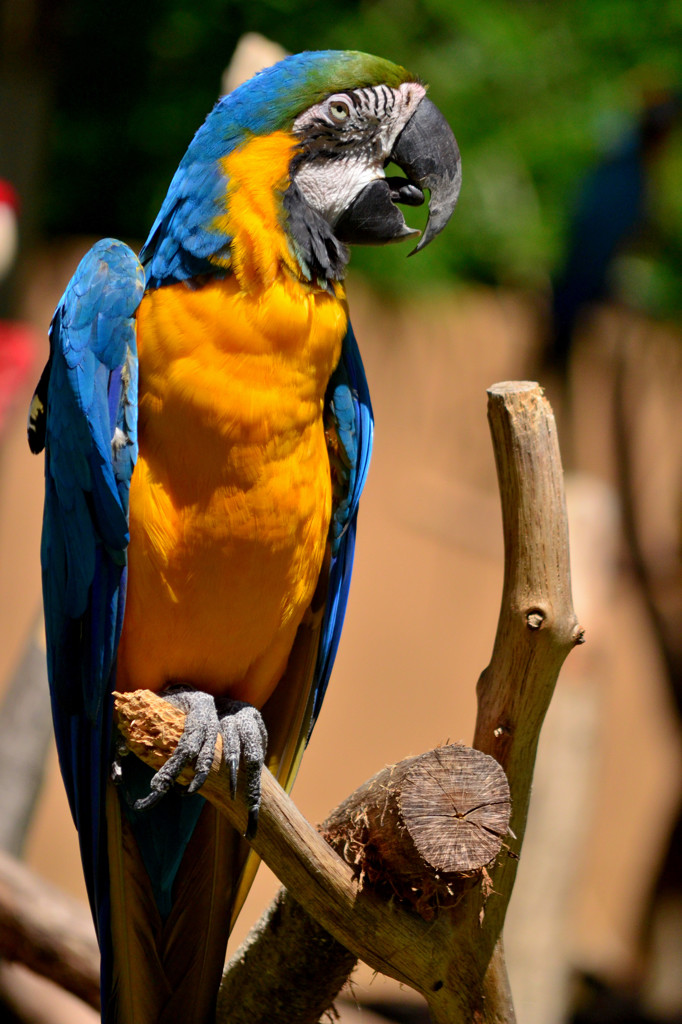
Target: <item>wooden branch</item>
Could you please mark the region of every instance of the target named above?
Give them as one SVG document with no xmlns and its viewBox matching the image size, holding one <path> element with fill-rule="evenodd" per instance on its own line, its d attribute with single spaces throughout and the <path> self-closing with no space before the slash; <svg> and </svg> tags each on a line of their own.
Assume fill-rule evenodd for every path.
<svg viewBox="0 0 682 1024">
<path fill-rule="evenodd" d="M 512 797 L 514 840 L 450 909 L 440 909 L 429 925 L 403 901 L 383 902 L 375 887 L 361 886 L 349 865 L 339 858 L 303 818 L 267 772 L 263 773 L 263 807 L 254 847 L 308 911 L 337 941 L 375 969 L 413 987 L 427 998 L 434 1024 L 512 1024 L 514 1015 L 504 961 L 501 934 L 525 826 L 537 741 L 561 664 L 572 647 L 583 639 L 571 606 L 567 529 L 561 467 L 553 415 L 536 383 L 496 384 L 489 392 L 489 414 L 502 500 L 505 549 L 505 578 L 498 630 L 491 662 L 479 680 L 475 747 L 494 757 L 506 770 Z M 173 708 L 137 692 L 116 703 L 128 744 L 154 767 L 169 756 L 179 736 L 181 717 Z M 265 936 L 281 950 L 291 950 L 289 933 L 279 927 L 292 898 L 287 894 L 279 896 L 276 939 L 263 923 L 246 956 L 238 957 L 240 1001 L 232 1003 L 221 1019 L 237 1024 L 269 1019 L 273 1003 L 250 1001 L 273 957 L 273 946 L 263 959 L 257 952 Z M 227 781 L 221 774 L 217 759 L 202 792 L 243 832 L 246 823 L 243 809 L 229 799 Z M 352 829 L 354 815 L 336 813 L 329 819 L 341 847 L 355 851 Z M 319 995 L 313 1005 L 285 1019 L 307 1024 L 318 1019 Z M 315 928 L 304 924 L 297 935 L 312 934 Z M 245 1016 L 239 1010 L 245 995 L 250 1009 Z M 314 942 L 304 952 L 315 962 Z M 360 799 L 350 798 L 346 803 L 358 810 Z M 137 741 L 129 736 L 135 720 Z M 327 999 L 333 999 L 336 989 L 330 985 Z M 366 857 L 358 863 L 368 874 Z M 274 989 L 268 986 L 268 1000 L 274 999 Z"/>
<path fill-rule="evenodd" d="M 559 670 L 570 650 L 584 639 L 572 607 L 567 523 L 560 453 L 553 414 L 540 386 L 531 382 L 504 382 L 490 388 L 488 411 L 502 505 L 505 569 L 501 609 L 491 663 L 478 680 L 478 713 L 473 746 L 492 755 L 508 774 L 514 807 L 512 826 L 518 837 L 524 832 L 536 748 L 542 723 L 553 693 Z"/>
<path fill-rule="evenodd" d="M 80 903 L 54 888 L 8 854 L 0 852 L 0 957 L 10 961 L 21 962 L 35 972 L 50 979 L 97 1009 L 100 1004 L 99 981 L 99 952 L 90 915 Z"/>
<path fill-rule="evenodd" d="M 500 937 L 525 827 L 532 773 L 539 732 L 560 667 L 569 650 L 583 639 L 571 606 L 567 535 L 560 463 L 553 416 L 537 384 L 498 384 L 489 391 L 489 414 L 500 483 L 506 556 L 503 599 L 493 657 L 478 683 L 479 712 L 474 743 L 482 754 L 463 748 L 443 748 L 381 773 L 334 812 L 326 826 L 331 840 L 350 855 L 348 865 L 303 818 L 267 770 L 262 775 L 263 798 L 259 829 L 252 845 L 301 903 L 302 911 L 288 893 L 281 895 L 254 939 L 238 953 L 225 985 L 221 1019 L 237 1024 L 271 1020 L 275 1006 L 282 1021 L 312 1024 L 332 999 L 356 957 L 425 995 L 435 1024 L 511 1024 L 514 1018 Z M 51 916 L 43 895 L 34 898 L 20 875 L 0 875 L 0 953 L 27 963 L 93 1003 L 98 996 L 92 931 L 86 940 L 79 928 L 60 945 L 62 911 Z M 183 728 L 183 715 L 160 697 L 140 691 L 117 697 L 118 722 L 132 750 L 155 768 L 173 752 Z M 243 833 L 247 818 L 241 801 L 232 801 L 217 745 L 214 766 L 201 792 Z M 431 844 L 420 811 L 430 803 L 442 814 L 445 850 Z M 486 755 L 492 755 L 506 769 L 513 808 L 511 848 L 501 843 L 509 803 L 506 789 Z M 469 801 L 460 773 L 463 768 L 491 782 L 490 794 Z M 482 830 L 492 834 L 493 846 L 483 843 L 477 859 L 459 840 Z M 418 793 L 420 775 L 435 773 L 437 799 L 422 795 L 410 802 L 411 787 Z M 292 969 L 291 935 L 300 955 L 292 989 L 281 977 Z M 394 840 L 386 843 L 385 821 L 392 821 Z M 443 877 L 424 881 L 430 871 Z M 301 999 L 293 1005 L 294 989 Z"/>
<path fill-rule="evenodd" d="M 478 712 L 473 746 L 492 755 L 507 772 L 513 803 L 512 828 L 518 839 L 517 853 L 524 835 L 536 749 L 543 720 L 552 696 L 561 665 L 572 648 L 585 640 L 572 607 L 568 537 L 562 470 L 554 417 L 539 385 L 528 381 L 497 384 L 490 389 L 488 410 L 502 504 L 505 568 L 501 609 L 491 663 L 483 672 L 477 686 Z"/>
<path fill-rule="evenodd" d="M 324 837 L 353 867 L 361 886 L 367 883 L 390 902 L 397 895 L 427 920 L 433 920 L 437 907 L 455 907 L 463 892 L 488 878 L 482 869 L 496 857 L 508 826 L 510 807 L 506 776 L 492 758 L 460 745 L 450 745 L 383 770 L 334 810 L 323 826 Z M 219 1024 L 266 1024 L 274 1018 L 293 1024 L 315 1023 L 330 1006 L 354 968 L 357 959 L 308 914 L 284 888 L 227 966 L 219 997 L 216 1019 Z M 440 837 L 434 833 L 433 823 L 438 822 Z M 442 1008 L 442 1019 L 447 1019 L 447 1007 Z"/>
<path fill-rule="evenodd" d="M 449 914 L 442 914 L 429 923 L 402 902 L 383 898 L 373 889 L 360 883 L 353 868 L 343 860 L 308 823 L 269 772 L 262 771 L 262 799 L 258 830 L 251 845 L 305 909 L 337 942 L 373 968 L 421 992 L 428 1001 L 435 1023 L 469 1019 L 469 993 L 459 987 L 461 950 L 452 947 Z M 144 691 L 116 695 L 116 720 L 129 748 L 154 768 L 171 756 L 182 732 L 184 715 L 157 695 Z M 246 813 L 239 794 L 235 802 L 229 796 L 229 775 L 220 761 L 219 743 L 213 765 L 201 793 L 243 833 L 246 826 Z M 463 906 L 478 931 L 489 895 L 487 874 L 479 873 L 480 882 L 452 912 L 459 916 Z M 267 967 L 259 958 L 259 970 L 250 972 L 250 984 L 260 990 Z M 257 1016 L 242 1016 L 242 1006 L 231 1006 L 229 1022 L 261 1019 Z M 187 768 L 181 780 L 186 783 L 193 775 Z M 291 948 L 288 940 L 279 947 L 289 953 Z M 430 752 L 436 763 L 442 751 Z M 264 1006 L 263 1019 L 269 1014 Z"/>
<path fill-rule="evenodd" d="M 357 957 L 334 938 L 304 910 L 286 889 L 281 889 L 261 919 L 252 929 L 244 942 L 227 965 L 218 998 L 215 1024 L 271 1024 L 274 1020 L 285 1024 L 316 1024 L 330 1007 L 356 965 Z"/>
<path fill-rule="evenodd" d="M 91 1006 L 74 996 L 59 985 L 40 975 L 36 974 L 22 964 L 0 960 L 0 1019 L 15 1024 L 100 1024 L 100 1011 Z"/>
<path fill-rule="evenodd" d="M 46 665 L 43 619 L 42 610 L 27 642 L 21 661 L 12 675 L 0 706 L 0 848 L 16 856 L 21 853 L 43 781 L 49 742 L 52 735 L 52 723 Z"/>
<path fill-rule="evenodd" d="M 572 648 L 585 640 L 572 606 L 568 536 L 562 468 L 554 416 L 541 388 L 535 382 L 503 382 L 488 389 L 488 411 L 502 506 L 505 564 L 502 601 L 492 658 L 477 685 L 478 711 L 473 746 L 492 755 L 506 771 L 512 798 L 512 857 L 500 859 L 492 880 L 499 899 L 491 904 L 491 926 L 501 935 L 495 955 L 483 983 L 488 1002 L 496 1002 L 502 1020 L 514 1020 L 504 961 L 501 932 L 514 881 L 525 830 L 539 733 L 563 662 Z"/>
</svg>

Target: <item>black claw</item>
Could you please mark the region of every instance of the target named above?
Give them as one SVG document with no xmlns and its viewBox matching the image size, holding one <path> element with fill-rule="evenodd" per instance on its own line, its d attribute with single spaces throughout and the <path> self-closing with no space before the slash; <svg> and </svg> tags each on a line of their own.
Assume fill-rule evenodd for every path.
<svg viewBox="0 0 682 1024">
<path fill-rule="evenodd" d="M 194 777 L 187 787 L 187 792 L 190 794 L 196 793 L 204 783 L 208 775 L 208 771 L 195 772 Z"/>
<path fill-rule="evenodd" d="M 163 790 L 151 791 L 148 796 L 135 800 L 132 805 L 135 811 L 145 811 L 158 804 L 168 790 Z"/>
<path fill-rule="evenodd" d="M 257 830 L 259 814 L 259 806 L 249 808 L 247 826 L 244 836 L 248 841 L 255 837 Z"/>
<path fill-rule="evenodd" d="M 237 792 L 238 770 L 238 759 L 236 756 L 230 758 L 227 763 L 228 765 L 230 776 L 230 794 L 233 801 L 236 797 Z"/>
</svg>

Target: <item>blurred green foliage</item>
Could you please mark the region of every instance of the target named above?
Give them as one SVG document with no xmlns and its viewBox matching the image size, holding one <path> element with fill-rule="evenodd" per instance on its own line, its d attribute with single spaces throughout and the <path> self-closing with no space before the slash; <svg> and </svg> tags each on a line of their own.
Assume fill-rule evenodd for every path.
<svg viewBox="0 0 682 1024">
<path fill-rule="evenodd" d="M 216 98 L 222 72 L 241 33 L 259 30 L 291 51 L 329 47 L 362 49 L 388 57 L 416 71 L 430 86 L 430 95 L 452 123 L 463 154 L 464 181 L 460 204 L 446 235 L 416 260 L 405 260 L 405 246 L 378 253 L 355 253 L 353 262 L 389 291 L 456 277 L 542 287 L 559 261 L 573 198 L 582 174 L 636 117 L 643 91 L 682 85 L 682 4 L 677 0 L 352 0 L 251 0 L 247 3 L 230 0 L 113 0 L 105 5 L 86 0 L 63 0 L 54 27 L 56 89 L 45 218 L 50 233 L 81 232 L 140 238 L 146 234 L 185 146 Z M 659 305 L 675 307 L 682 259 L 682 140 L 675 133 L 657 170 L 655 254 L 640 277 Z M 408 210 L 408 219 L 414 224 L 421 213 Z"/>
</svg>

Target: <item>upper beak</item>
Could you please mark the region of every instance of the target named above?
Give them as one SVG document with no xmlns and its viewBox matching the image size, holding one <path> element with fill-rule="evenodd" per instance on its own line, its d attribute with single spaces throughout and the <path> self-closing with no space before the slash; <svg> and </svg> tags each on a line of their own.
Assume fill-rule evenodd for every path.
<svg viewBox="0 0 682 1024">
<path fill-rule="evenodd" d="M 407 226 L 402 213 L 394 204 L 419 205 L 424 199 L 423 190 L 428 189 L 430 193 L 428 222 L 419 243 L 410 255 L 424 248 L 446 225 L 456 205 L 461 185 L 461 160 L 458 146 L 450 126 L 436 106 L 425 96 L 395 142 L 390 159 L 406 173 L 406 178 L 376 179 L 362 190 L 337 222 L 334 232 L 339 240 L 348 243 L 381 244 L 417 236 L 419 232 Z"/>
</svg>

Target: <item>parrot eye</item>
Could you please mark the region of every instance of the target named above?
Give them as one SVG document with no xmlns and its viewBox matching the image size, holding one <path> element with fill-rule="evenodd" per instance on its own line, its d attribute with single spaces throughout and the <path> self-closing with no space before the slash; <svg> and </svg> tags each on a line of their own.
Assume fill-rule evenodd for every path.
<svg viewBox="0 0 682 1024">
<path fill-rule="evenodd" d="M 328 111 L 331 119 L 337 123 L 341 123 L 348 119 L 350 115 L 350 106 L 346 100 L 334 97 L 328 101 Z"/>
</svg>

